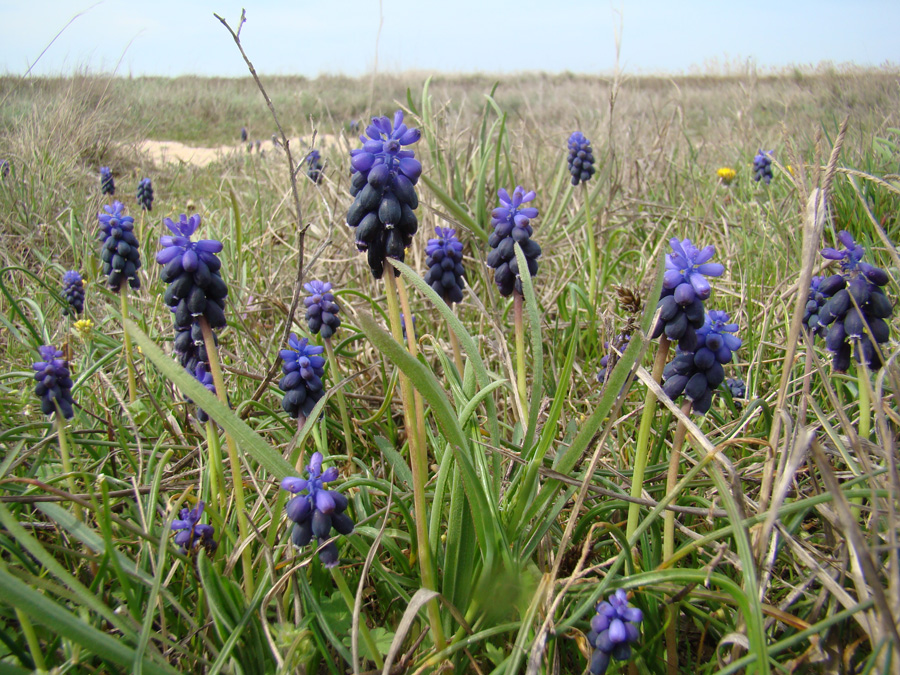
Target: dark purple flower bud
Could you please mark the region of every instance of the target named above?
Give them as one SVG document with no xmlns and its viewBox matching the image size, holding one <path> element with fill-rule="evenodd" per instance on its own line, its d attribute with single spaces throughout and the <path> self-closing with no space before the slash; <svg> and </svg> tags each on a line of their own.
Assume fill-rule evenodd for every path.
<svg viewBox="0 0 900 675">
<path fill-rule="evenodd" d="M 178 518 L 173 521 L 171 529 L 176 532 L 175 541 L 180 547 L 183 554 L 192 553 L 202 545 L 210 555 L 217 549 L 217 543 L 213 540 L 214 528 L 209 525 L 199 523 L 206 503 L 200 500 L 194 509 L 183 508 L 180 512 Z"/>
<path fill-rule="evenodd" d="M 311 294 L 303 300 L 307 309 L 306 314 L 306 320 L 311 333 L 316 334 L 320 332 L 324 339 L 330 339 L 341 324 L 338 314 L 340 310 L 334 295 L 331 291 L 332 287 L 331 283 L 314 280 L 304 285 L 304 289 Z"/>
<path fill-rule="evenodd" d="M 753 163 L 753 180 L 757 182 L 763 180 L 767 186 L 773 177 L 771 166 L 771 159 L 770 155 L 773 151 L 765 151 L 760 149 L 754 158 Z"/>
<path fill-rule="evenodd" d="M 571 183 L 576 186 L 581 182 L 587 182 L 593 175 L 595 171 L 594 165 L 595 161 L 592 151 L 591 142 L 579 131 L 574 131 L 568 139 L 568 169 L 571 176 Z"/>
<path fill-rule="evenodd" d="M 65 316 L 81 314 L 83 310 L 85 296 L 82 276 L 77 271 L 71 270 L 63 274 L 62 284 L 63 286 L 62 291 L 68 305 L 64 312 Z"/>
<path fill-rule="evenodd" d="M 280 354 L 283 360 L 282 369 L 284 374 L 278 386 L 285 392 L 281 407 L 295 420 L 302 413 L 304 417 L 309 417 L 318 400 L 325 394 L 321 378 L 324 374 L 325 359 L 319 355 L 324 352 L 324 347 L 310 345 L 307 338 L 299 339 L 292 333 L 289 338 L 290 349 L 281 350 Z"/>
<path fill-rule="evenodd" d="M 424 279 L 448 305 L 461 302 L 463 294 L 465 272 L 463 268 L 463 245 L 456 237 L 456 229 L 436 227 L 435 232 L 437 237 L 428 240 L 426 248 L 426 265 L 429 269 L 426 273 Z"/>
<path fill-rule="evenodd" d="M 101 194 L 113 196 L 115 193 L 115 185 L 112 173 L 109 167 L 100 167 Z"/>
<path fill-rule="evenodd" d="M 41 360 L 32 365 L 36 382 L 35 393 L 41 400 L 41 412 L 48 415 L 58 412 L 66 419 L 70 419 L 74 416 L 73 403 L 71 391 L 73 384 L 68 367 L 68 362 L 62 358 L 64 353 L 49 345 L 45 345 L 38 348 Z"/>
<path fill-rule="evenodd" d="M 149 178 L 143 178 L 138 185 L 136 197 L 138 202 L 145 211 L 151 211 L 154 194 L 151 181 Z"/>
<path fill-rule="evenodd" d="M 242 143 L 246 143 L 248 139 L 248 133 L 246 127 L 242 127 L 240 131 L 240 135 L 241 141 Z"/>
<path fill-rule="evenodd" d="M 118 200 L 110 206 L 103 206 L 105 213 L 98 213 L 100 231 L 99 238 L 103 243 L 100 254 L 103 273 L 107 275 L 108 287 L 117 293 L 126 279 L 134 290 L 141 288 L 137 272 L 141 265 L 139 243 L 134 233 L 134 218 L 124 215 L 124 207 Z"/>
<path fill-rule="evenodd" d="M 599 603 L 591 620 L 591 629 L 586 637 L 594 649 L 591 659 L 590 668 L 591 675 L 602 675 L 608 667 L 611 659 L 626 660 L 631 657 L 631 644 L 635 643 L 640 637 L 639 625 L 643 618 L 641 611 L 629 605 L 624 590 L 620 589 L 605 602 Z"/>
</svg>

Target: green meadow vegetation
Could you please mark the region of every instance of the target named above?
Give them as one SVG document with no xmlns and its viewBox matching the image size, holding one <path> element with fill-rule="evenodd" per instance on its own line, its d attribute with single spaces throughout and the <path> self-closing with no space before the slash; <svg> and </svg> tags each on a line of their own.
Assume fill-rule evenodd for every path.
<svg viewBox="0 0 900 675">
<path fill-rule="evenodd" d="M 643 617 L 629 658 L 610 662 L 607 673 L 900 673 L 900 528 L 898 312 L 892 314 L 883 368 L 835 372 L 823 338 L 808 336 L 802 324 L 811 276 L 839 274 L 840 266 L 818 254 L 846 230 L 865 250 L 865 261 L 887 272 L 886 297 L 900 298 L 900 72 L 887 67 L 672 77 L 378 75 L 371 78 L 262 77 L 292 148 L 296 193 L 270 111 L 253 79 L 131 78 L 87 74 L 62 78 L 0 77 L 0 158 L 10 163 L 0 193 L 0 672 L 287 673 L 583 673 L 592 663 L 591 623 L 597 604 L 621 588 Z M 745 388 L 717 387 L 709 413 L 698 415 L 659 389 L 660 341 L 650 335 L 671 238 L 712 246 L 725 273 L 711 278 L 707 308 L 728 312 L 742 342 L 724 372 Z M 415 316 L 415 336 L 401 340 L 394 281 L 375 280 L 345 220 L 351 203 L 350 151 L 373 116 L 392 118 L 398 108 L 423 135 L 411 148 L 421 162 L 417 232 L 396 272 L 402 310 Z M 225 391 L 209 392 L 173 358 L 173 322 L 156 258 L 164 219 L 200 215 L 197 237 L 222 241 L 220 277 L 227 283 L 226 326 L 216 334 Z M 282 409 L 280 356 L 290 332 L 324 345 L 304 321 L 303 284 L 316 279 L 332 283 L 342 323 L 329 345 L 324 396 L 308 419 L 292 420 Z M 327 568 L 312 545 L 293 547 L 282 478 L 305 476 L 315 452 L 340 476 L 327 486 L 345 496 L 354 533 L 334 536 L 340 563 Z M 522 302 L 500 296 L 486 261 L 497 191 L 535 190 L 533 238 L 542 248 L 537 276 L 524 278 Z M 101 270 L 98 216 L 113 198 L 100 192 L 99 168 L 108 166 L 141 247 L 140 289 L 116 298 Z M 467 286 L 461 303 L 447 307 L 424 281 L 426 243 L 437 227 L 455 228 L 463 250 Z M 41 345 L 55 345 L 69 361 L 75 410 L 72 419 L 42 414 L 32 368 Z M 148 139 L 222 150 L 210 164 L 164 163 L 138 147 Z M 178 547 L 171 524 L 200 503 L 218 546 Z M 596 174 L 573 188 L 567 169 L 567 138 L 577 129 L 592 141 Z M 85 277 L 85 313 L 68 317 L 60 280 L 67 269 Z M 761 149 L 773 159 L 771 184 L 754 181 L 752 163 Z M 310 181 L 302 161 L 313 146 L 322 153 L 323 179 Z M 151 178 L 156 198 L 148 213 L 134 199 L 139 179 Z M 624 330 L 632 336 L 619 354 L 609 347 Z M 610 357 L 606 382 L 596 379 L 604 356 Z"/>
</svg>

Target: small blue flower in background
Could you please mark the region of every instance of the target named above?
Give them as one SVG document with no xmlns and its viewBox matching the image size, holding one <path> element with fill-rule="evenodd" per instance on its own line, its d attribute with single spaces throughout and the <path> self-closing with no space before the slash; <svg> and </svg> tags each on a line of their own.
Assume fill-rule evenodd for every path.
<svg viewBox="0 0 900 675">
<path fill-rule="evenodd" d="M 533 231 L 530 221 L 538 216 L 538 208 L 523 205 L 535 199 L 536 193 L 532 191 L 526 192 L 521 186 L 517 186 L 511 198 L 506 189 L 500 188 L 498 192 L 501 206 L 493 210 L 491 222 L 494 229 L 489 238 L 489 244 L 492 249 L 487 259 L 487 265 L 495 270 L 494 280 L 501 295 L 507 297 L 515 291 L 522 295 L 522 287 L 519 266 L 515 255 L 514 244 L 518 242 L 526 258 L 529 274 L 534 278 L 538 269 L 537 259 L 541 254 L 541 247 L 531 239 Z"/>
<path fill-rule="evenodd" d="M 632 654 L 631 645 L 640 638 L 639 626 L 643 618 L 641 610 L 629 605 L 626 592 L 619 588 L 608 600 L 597 604 L 596 613 L 591 620 L 591 628 L 587 635 L 588 641 L 594 649 L 590 666 L 590 675 L 602 675 L 606 672 L 611 659 L 626 661 L 630 659 Z"/>
<path fill-rule="evenodd" d="M 352 119 L 349 123 L 348 128 L 351 133 L 359 133 L 360 129 L 360 123 L 357 119 Z"/>
<path fill-rule="evenodd" d="M 306 319 L 310 332 L 314 334 L 321 333 L 323 339 L 330 339 L 342 323 L 337 315 L 340 309 L 331 290 L 332 283 L 314 280 L 304 285 L 304 289 L 311 295 L 303 300 L 306 307 Z"/>
<path fill-rule="evenodd" d="M 865 251 L 864 247 L 856 243 L 848 232 L 842 230 L 837 236 L 845 248 L 841 250 L 829 247 L 822 250 L 820 255 L 830 260 L 840 261 L 843 274 L 830 277 L 819 286 L 829 283 L 834 292 L 818 310 L 817 325 L 825 328 L 826 348 L 833 353 L 832 365 L 835 371 L 844 372 L 849 368 L 852 354 L 858 363 L 864 361 L 871 370 L 878 370 L 884 364 L 880 346 L 888 341 L 890 329 L 887 319 L 893 314 L 893 305 L 882 289 L 889 282 L 889 276 L 885 271 L 862 261 Z"/>
<path fill-rule="evenodd" d="M 743 399 L 746 395 L 746 385 L 743 379 L 737 378 L 728 378 L 726 381 L 726 385 L 730 392 L 734 403 L 737 408 L 742 408 L 742 402 L 736 399 Z"/>
<path fill-rule="evenodd" d="M 629 346 L 631 335 L 627 333 L 621 333 L 612 341 L 616 351 L 612 351 L 609 341 L 604 342 L 604 347 L 609 351 L 601 358 L 600 363 L 601 368 L 596 377 L 598 383 L 605 386 L 606 380 L 608 376 L 611 372 L 617 361 L 619 353 L 622 353 Z"/>
<path fill-rule="evenodd" d="M 324 488 L 324 484 L 338 479 L 338 471 L 336 467 L 332 467 L 322 472 L 323 455 L 316 451 L 312 456 L 307 469 L 308 478 L 287 477 L 282 480 L 281 487 L 295 495 L 286 505 L 286 514 L 294 524 L 291 534 L 291 542 L 299 548 L 306 547 L 314 535 L 319 545 L 319 557 L 325 568 L 333 568 L 338 564 L 339 556 L 336 542 L 329 540 L 332 527 L 341 535 L 350 535 L 355 527 L 353 521 L 345 512 L 348 506 L 348 500 L 343 494 Z"/>
<path fill-rule="evenodd" d="M 435 232 L 437 237 L 428 240 L 426 247 L 426 265 L 429 269 L 426 273 L 424 279 L 441 298 L 449 305 L 462 302 L 465 273 L 462 265 L 463 257 L 463 244 L 456 238 L 456 229 L 436 227 Z"/>
<path fill-rule="evenodd" d="M 121 202 L 116 201 L 111 205 L 103 205 L 104 213 L 98 213 L 100 231 L 99 238 L 104 242 L 101 251 L 101 259 L 103 263 L 103 272 L 108 278 L 108 287 L 114 291 L 119 291 L 123 282 L 127 279 L 132 289 L 140 289 L 140 281 L 136 272 L 141 266 L 139 243 L 134 233 L 134 218 L 124 215 L 124 207 Z"/>
<path fill-rule="evenodd" d="M 145 211 L 152 211 L 152 205 L 154 198 L 154 194 L 151 180 L 145 177 L 139 182 L 136 195 L 136 198 L 138 202 Z"/>
<path fill-rule="evenodd" d="M 224 328 L 226 324 L 225 310 L 228 288 L 220 273 L 221 262 L 216 254 L 224 248 L 219 240 L 206 240 L 192 241 L 191 237 L 202 220 L 196 213 L 189 218 L 182 213 L 178 222 L 166 217 L 164 223 L 174 236 L 165 235 L 160 238 L 160 244 L 163 248 L 156 255 L 157 262 L 165 266 L 159 277 L 168 285 L 164 298 L 165 303 L 175 312 L 175 326 L 185 326 L 203 315 L 214 329 Z"/>
<path fill-rule="evenodd" d="M 209 525 L 199 523 L 206 503 L 200 500 L 194 509 L 183 508 L 179 514 L 179 518 L 172 522 L 171 529 L 177 533 L 174 539 L 175 543 L 181 547 L 181 552 L 187 554 L 202 545 L 210 555 L 215 552 L 218 545 L 213 539 L 215 529 Z"/>
<path fill-rule="evenodd" d="M 115 193 L 115 185 L 112 173 L 109 167 L 100 167 L 101 194 L 113 196 Z"/>
<path fill-rule="evenodd" d="M 279 352 L 283 361 L 282 368 L 284 374 L 279 383 L 279 388 L 286 393 L 282 401 L 282 408 L 293 418 L 297 418 L 301 415 L 308 418 L 316 404 L 324 394 L 323 383 L 321 379 L 324 374 L 325 359 L 319 355 L 324 352 L 324 347 L 311 345 L 307 338 L 299 339 L 293 332 L 289 338 L 290 349 L 284 349 Z"/>
<path fill-rule="evenodd" d="M 381 279 L 386 257 L 404 261 L 405 252 L 418 228 L 418 220 L 414 212 L 418 205 L 418 197 L 414 188 L 422 172 L 421 163 L 415 159 L 413 150 L 402 149 L 417 142 L 422 134 L 417 128 L 409 128 L 403 123 L 404 113 L 398 109 L 392 121 L 388 117 L 373 118 L 364 135 L 359 136 L 364 146 L 351 151 L 351 194 L 356 198 L 348 211 L 346 221 L 349 226 L 355 228 L 357 249 L 367 253 L 367 261 L 374 278 Z"/>
<path fill-rule="evenodd" d="M 4 178 L 8 176 L 11 168 L 8 160 L 4 159 L 0 159 L 0 177 Z"/>
<path fill-rule="evenodd" d="M 595 171 L 594 164 L 594 157 L 592 151 L 591 142 L 579 131 L 574 131 L 568 139 L 568 169 L 571 176 L 572 185 L 576 186 L 581 182 L 587 182 L 593 175 Z"/>
<path fill-rule="evenodd" d="M 248 140 L 248 133 L 246 127 L 241 127 L 240 132 L 241 143 L 246 143 Z"/>
<path fill-rule="evenodd" d="M 407 338 L 407 331 L 405 317 L 403 312 L 400 312 L 400 321 L 404 340 L 408 339 Z M 416 328 L 417 324 L 417 318 L 414 314 L 412 317 L 412 322 L 414 335 L 414 339 L 417 339 L 417 332 Z"/>
<path fill-rule="evenodd" d="M 62 292 L 67 301 L 68 305 L 64 311 L 64 315 L 68 316 L 83 313 L 85 295 L 83 281 L 83 277 L 76 271 L 70 270 L 64 273 L 62 280 Z"/>
<path fill-rule="evenodd" d="M 316 149 L 312 149 L 307 155 L 304 160 L 307 165 L 307 175 L 314 183 L 318 184 L 322 181 L 324 167 L 321 161 L 321 157 L 320 152 Z"/>
<path fill-rule="evenodd" d="M 34 393 L 41 399 L 41 409 L 43 413 L 49 415 L 57 412 L 57 403 L 60 411 L 65 419 L 70 419 L 74 416 L 73 401 L 71 390 L 73 383 L 69 373 L 68 364 L 62 357 L 64 353 L 49 345 L 45 345 L 38 348 L 41 360 L 31 365 L 35 373 L 34 378 L 37 382 Z"/>
<path fill-rule="evenodd" d="M 773 151 L 765 151 L 760 149 L 754 158 L 753 163 L 753 177 L 754 181 L 758 182 L 762 179 L 768 186 L 773 176 L 771 165 L 771 159 L 770 155 Z"/>
</svg>

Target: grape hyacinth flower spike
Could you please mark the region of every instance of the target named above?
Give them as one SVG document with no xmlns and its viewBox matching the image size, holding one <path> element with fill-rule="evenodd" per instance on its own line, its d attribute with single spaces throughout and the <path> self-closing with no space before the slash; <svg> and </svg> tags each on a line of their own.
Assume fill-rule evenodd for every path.
<svg viewBox="0 0 900 675">
<path fill-rule="evenodd" d="M 127 279 L 132 289 L 140 289 L 140 281 L 136 272 L 141 266 L 139 243 L 134 233 L 134 218 L 124 215 L 124 205 L 116 200 L 112 205 L 103 205 L 104 213 L 99 213 L 98 218 L 100 230 L 99 237 L 103 244 L 101 252 L 101 259 L 103 263 L 103 272 L 108 278 L 108 287 L 117 293 L 121 289 L 123 282 Z"/>
<path fill-rule="evenodd" d="M 41 412 L 47 415 L 57 412 L 57 405 L 62 416 L 66 419 L 70 419 L 74 416 L 73 401 L 71 390 L 73 384 L 68 367 L 68 362 L 62 358 L 64 353 L 49 345 L 43 345 L 38 349 L 41 360 L 33 364 L 32 368 L 35 372 L 34 379 L 36 380 L 35 393 L 41 400 Z"/>
<path fill-rule="evenodd" d="M 113 196 L 115 193 L 115 185 L 112 173 L 109 167 L 100 167 L 101 194 Z"/>
<path fill-rule="evenodd" d="M 136 195 L 136 199 L 144 211 L 152 211 L 152 205 L 154 198 L 154 194 L 151 181 L 150 179 L 145 177 L 139 182 Z"/>
<path fill-rule="evenodd" d="M 487 259 L 487 265 L 495 270 L 494 280 L 501 295 L 508 297 L 515 291 L 522 295 L 522 286 L 519 267 L 515 254 L 514 244 L 518 242 L 525 256 L 529 274 L 534 278 L 538 269 L 537 259 L 541 254 L 541 247 L 531 239 L 533 231 L 530 221 L 538 216 L 538 208 L 524 205 L 533 200 L 537 194 L 533 191 L 526 192 L 521 186 L 517 186 L 511 196 L 503 187 L 497 192 L 502 205 L 493 210 L 491 223 L 494 228 L 488 242 L 492 249 Z"/>
<path fill-rule="evenodd" d="M 314 334 L 321 334 L 323 339 L 330 339 L 341 324 L 340 318 L 337 316 L 340 309 L 331 290 L 332 283 L 315 280 L 304 285 L 304 289 L 311 294 L 303 300 L 306 307 L 306 319 L 310 332 Z"/>
<path fill-rule="evenodd" d="M 669 397 L 675 399 L 683 393 L 692 403 L 692 409 L 695 414 L 705 414 L 711 406 L 713 392 L 725 379 L 723 366 L 731 362 L 733 354 L 743 343 L 734 333 L 738 330 L 737 324 L 729 323 L 729 316 L 726 312 L 711 310 L 708 315 L 704 324 L 697 332 L 697 346 L 694 352 L 678 350 L 675 357 L 665 368 L 663 374 L 665 382 L 663 388 Z"/>
<path fill-rule="evenodd" d="M 279 388 L 286 393 L 281 403 L 283 410 L 296 420 L 302 413 L 304 418 L 308 418 L 316 404 L 324 394 L 323 380 L 325 360 L 321 355 L 325 347 L 310 345 L 308 338 L 298 339 L 297 335 L 292 333 L 289 338 L 290 349 L 281 349 L 280 354 L 283 361 L 282 368 L 284 374 L 279 383 Z"/>
<path fill-rule="evenodd" d="M 753 177 L 754 181 L 759 182 L 760 180 L 764 181 L 766 185 L 770 185 L 773 175 L 771 167 L 771 159 L 770 155 L 772 151 L 765 151 L 760 149 L 754 158 L 753 163 Z"/>
<path fill-rule="evenodd" d="M 666 256 L 666 269 L 663 280 L 663 287 L 658 305 L 660 312 L 659 319 L 651 335 L 654 339 L 664 332 L 669 339 L 677 341 L 682 350 L 692 352 L 696 347 L 696 331 L 704 324 L 704 312 L 703 301 L 709 297 L 711 289 L 706 277 L 719 277 L 725 272 L 722 264 L 709 262 L 715 254 L 715 247 L 711 245 L 699 250 L 689 239 L 679 240 L 674 238 L 669 241 L 673 251 Z"/>
<path fill-rule="evenodd" d="M 833 353 L 833 367 L 835 371 L 844 372 L 850 367 L 851 351 L 858 362 L 864 361 L 871 370 L 879 370 L 883 364 L 880 346 L 889 340 L 890 327 L 887 321 L 893 313 L 893 306 L 883 289 L 890 279 L 885 271 L 862 261 L 865 251 L 864 247 L 856 243 L 848 232 L 842 230 L 837 237 L 846 248 L 840 250 L 828 247 L 822 250 L 821 255 L 827 259 L 841 262 L 842 274 L 830 277 L 821 284 L 829 282 L 835 289 L 832 295 L 820 308 L 818 314 L 818 324 L 828 330 L 825 336 L 827 349 Z"/>
<path fill-rule="evenodd" d="M 62 292 L 68 304 L 64 311 L 64 316 L 73 316 L 83 312 L 85 295 L 83 282 L 83 278 L 77 271 L 69 270 L 63 275 L 62 282 Z"/>
<path fill-rule="evenodd" d="M 240 132 L 241 143 L 246 143 L 248 140 L 248 133 L 246 127 L 241 127 Z"/>
<path fill-rule="evenodd" d="M 307 175 L 314 183 L 319 184 L 324 176 L 323 171 L 324 167 L 321 161 L 321 156 L 319 151 L 314 149 L 309 152 L 304 161 L 307 165 Z"/>
<path fill-rule="evenodd" d="M 202 546 L 211 555 L 216 551 L 218 544 L 214 540 L 214 526 L 199 523 L 206 503 L 200 500 L 194 509 L 183 508 L 179 514 L 179 518 L 172 521 L 171 530 L 177 532 L 174 541 L 180 548 L 182 554 L 187 554 Z"/>
<path fill-rule="evenodd" d="M 331 467 L 322 472 L 323 455 L 316 451 L 312 456 L 307 469 L 308 478 L 287 477 L 282 480 L 281 487 L 295 495 L 287 503 L 285 509 L 288 517 L 294 524 L 291 534 L 291 541 L 294 546 L 302 548 L 309 544 L 314 535 L 319 545 L 319 557 L 324 566 L 329 569 L 337 566 L 339 558 L 337 544 L 330 539 L 332 527 L 341 535 L 348 535 L 353 532 L 354 524 L 352 520 L 345 512 L 348 506 L 348 500 L 344 495 L 336 491 L 325 489 L 324 485 L 338 479 L 338 471 L 336 467 Z"/>
<path fill-rule="evenodd" d="M 465 273 L 462 265 L 463 257 L 463 244 L 456 238 L 456 229 L 435 227 L 436 238 L 429 239 L 426 248 L 426 265 L 429 269 L 426 273 L 424 279 L 441 298 L 449 305 L 462 302 Z"/>
<path fill-rule="evenodd" d="M 351 194 L 356 198 L 347 213 L 346 223 L 355 229 L 357 250 L 367 253 L 368 263 L 374 277 L 380 280 L 384 271 L 385 256 L 402 261 L 405 257 L 405 252 L 418 228 L 418 221 L 414 211 L 419 205 L 415 187 L 422 170 L 421 163 L 415 159 L 413 150 L 402 149 L 417 142 L 421 136 L 420 130 L 404 125 L 404 113 L 398 109 L 392 121 L 388 117 L 373 118 L 364 135 L 359 136 L 364 147 L 351 151 Z"/>
<path fill-rule="evenodd" d="M 618 589 L 608 600 L 597 604 L 596 613 L 591 620 L 591 628 L 587 635 L 587 640 L 594 650 L 591 660 L 589 672 L 593 675 L 604 675 L 611 660 L 628 661 L 632 656 L 632 646 L 640 637 L 639 626 L 643 619 L 642 611 L 628 604 L 627 595 L 623 589 Z"/>
<path fill-rule="evenodd" d="M 166 217 L 163 222 L 173 234 L 160 237 L 160 244 L 163 248 L 156 255 L 157 262 L 165 266 L 160 276 L 168 286 L 163 300 L 175 312 L 175 325 L 184 328 L 200 317 L 205 317 L 212 329 L 224 328 L 226 324 L 225 309 L 228 288 L 220 273 L 221 263 L 216 254 L 222 250 L 223 244 L 217 240 L 191 241 L 191 237 L 201 222 L 200 215 L 194 214 L 189 219 L 182 213 L 178 222 Z"/>
<path fill-rule="evenodd" d="M 595 160 L 592 151 L 591 142 L 579 131 L 574 131 L 568 139 L 568 170 L 571 175 L 571 182 L 573 186 L 577 186 L 581 182 L 587 182 L 594 175 L 595 169 L 594 164 Z"/>
</svg>

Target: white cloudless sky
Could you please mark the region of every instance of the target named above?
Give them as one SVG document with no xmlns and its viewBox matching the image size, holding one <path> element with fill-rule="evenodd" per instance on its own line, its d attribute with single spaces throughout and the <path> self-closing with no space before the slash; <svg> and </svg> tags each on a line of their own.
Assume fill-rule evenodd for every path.
<svg viewBox="0 0 900 675">
<path fill-rule="evenodd" d="M 176 76 L 185 74 L 243 76 L 248 73 L 230 36 L 213 16 L 216 11 L 236 27 L 243 5 L 248 19 L 241 34 L 245 49 L 261 74 L 343 74 L 358 76 L 371 72 L 377 61 L 378 71 L 401 71 L 510 73 L 528 71 L 591 73 L 611 72 L 615 64 L 615 32 L 621 28 L 621 68 L 630 73 L 675 73 L 741 64 L 751 58 L 761 69 L 829 62 L 874 66 L 900 63 L 900 0 L 742 0 L 559 0 L 550 3 L 533 0 L 257 0 L 106 0 L 0 0 L 0 73 L 21 74 L 36 61 L 35 74 L 57 75 L 85 69 L 119 74 Z M 38 61 L 41 52 L 74 15 L 80 14 Z"/>
</svg>

